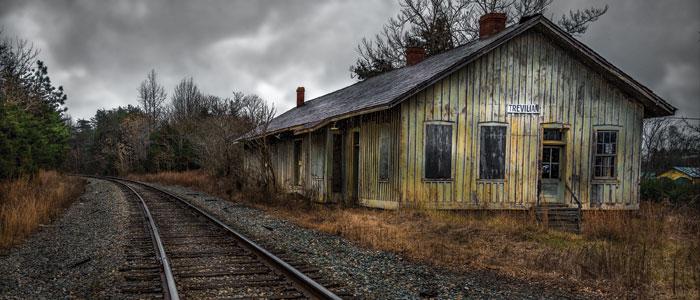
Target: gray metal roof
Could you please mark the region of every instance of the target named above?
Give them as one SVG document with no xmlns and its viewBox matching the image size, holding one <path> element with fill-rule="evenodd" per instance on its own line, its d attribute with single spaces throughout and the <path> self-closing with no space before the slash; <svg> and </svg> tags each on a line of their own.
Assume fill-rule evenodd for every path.
<svg viewBox="0 0 700 300">
<path fill-rule="evenodd" d="M 700 168 L 692 167 L 683 167 L 677 166 L 672 168 L 687 175 L 692 178 L 700 178 Z"/>
<path fill-rule="evenodd" d="M 644 104 L 651 111 L 650 115 L 664 115 L 673 114 L 675 108 L 602 58 L 593 51 L 564 32 L 550 21 L 540 15 L 510 26 L 501 32 L 485 39 L 480 39 L 440 54 L 429 57 L 416 65 L 403 67 L 356 83 L 344 88 L 305 102 L 303 106 L 293 108 L 274 118 L 266 130 L 267 134 L 287 130 L 295 130 L 300 131 L 313 130 L 331 121 L 354 115 L 388 108 L 418 92 L 429 85 L 476 58 L 538 24 L 547 29 L 550 35 L 563 41 L 569 46 L 579 50 L 582 56 L 603 67 L 618 84 L 627 86 L 627 90 L 647 100 Z M 251 131 L 245 138 L 257 135 Z"/>
</svg>

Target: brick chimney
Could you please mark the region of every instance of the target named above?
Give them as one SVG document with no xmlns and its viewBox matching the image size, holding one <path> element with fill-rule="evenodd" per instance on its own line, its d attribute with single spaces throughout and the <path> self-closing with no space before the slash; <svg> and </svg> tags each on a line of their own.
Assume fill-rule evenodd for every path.
<svg viewBox="0 0 700 300">
<path fill-rule="evenodd" d="M 305 89 L 303 86 L 296 88 L 297 100 L 297 107 L 303 106 L 304 105 Z"/>
<path fill-rule="evenodd" d="M 479 38 L 483 39 L 487 38 L 504 30 L 506 26 L 506 22 L 507 18 L 505 13 L 488 13 L 480 17 L 479 22 Z"/>
<path fill-rule="evenodd" d="M 426 52 L 424 48 L 419 46 L 410 46 L 406 48 L 406 62 L 407 66 L 412 66 L 423 61 L 426 55 Z"/>
</svg>

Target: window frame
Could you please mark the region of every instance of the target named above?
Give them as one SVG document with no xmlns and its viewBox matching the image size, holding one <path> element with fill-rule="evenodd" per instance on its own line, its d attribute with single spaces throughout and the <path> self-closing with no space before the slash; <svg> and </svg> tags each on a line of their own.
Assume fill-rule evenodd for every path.
<svg viewBox="0 0 700 300">
<path fill-rule="evenodd" d="M 423 145 L 422 180 L 428 182 L 452 182 L 455 176 L 454 172 L 455 154 L 456 147 L 455 142 L 455 122 L 449 121 L 445 121 L 435 120 L 433 121 L 425 121 L 423 125 Z M 442 125 L 451 127 L 450 144 L 451 142 L 450 153 L 450 178 L 428 178 L 426 175 L 427 167 L 426 169 L 427 161 L 427 128 L 431 125 Z"/>
<path fill-rule="evenodd" d="M 598 125 L 594 126 L 593 135 L 591 141 L 591 178 L 596 181 L 617 181 L 619 177 L 619 171 L 618 167 L 619 159 L 619 144 L 621 131 L 622 131 L 620 126 Z M 596 176 L 596 161 L 600 154 L 597 153 L 598 139 L 598 132 L 615 132 L 615 154 L 602 154 L 599 156 L 607 157 L 612 157 L 613 159 L 612 168 L 613 166 L 613 172 L 612 176 Z"/>
<path fill-rule="evenodd" d="M 483 122 L 478 124 L 478 133 L 476 137 L 478 143 L 477 156 L 475 157 L 477 169 L 476 168 L 477 182 L 505 182 L 508 176 L 509 170 L 508 165 L 509 157 L 509 153 L 510 127 L 508 123 L 500 122 Z M 490 127 L 494 126 L 501 127 L 505 127 L 505 136 L 504 159 L 503 174 L 503 178 L 481 178 L 481 154 L 482 148 L 481 141 L 482 127 L 486 127 L 484 126 Z"/>
</svg>

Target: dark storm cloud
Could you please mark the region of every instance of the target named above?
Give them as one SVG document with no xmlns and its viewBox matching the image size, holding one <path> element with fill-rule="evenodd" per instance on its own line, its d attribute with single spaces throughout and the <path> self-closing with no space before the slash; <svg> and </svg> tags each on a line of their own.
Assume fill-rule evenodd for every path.
<svg viewBox="0 0 700 300">
<path fill-rule="evenodd" d="M 560 11 L 578 7 L 610 5 L 608 13 L 590 27 L 588 32 L 579 38 L 585 43 L 622 70 L 655 92 L 678 108 L 678 115 L 692 117 L 700 117 L 700 1 L 694 0 L 679 1 L 636 0 L 590 1 L 586 2 L 569 0 L 559 2 L 553 10 Z"/>
<path fill-rule="evenodd" d="M 42 49 L 41 58 L 47 62 L 53 81 L 64 86 L 69 94 L 69 112 L 76 117 L 86 118 L 92 116 L 97 108 L 107 108 L 136 102 L 136 88 L 150 68 L 155 68 L 169 91 L 183 77 L 192 76 L 204 91 L 221 96 L 230 95 L 233 90 L 257 93 L 274 102 L 280 111 L 292 106 L 295 86 L 305 85 L 311 98 L 352 83 L 348 69 L 354 59 L 356 42 L 363 36 L 371 34 L 382 25 L 387 16 L 395 13 L 395 4 L 388 1 L 359 2 L 305 1 L 80 1 L 20 1 L 15 2 L 1 2 L 0 22 L 6 33 L 27 39 Z"/>
<path fill-rule="evenodd" d="M 42 49 L 41 58 L 47 62 L 53 81 L 65 86 L 69 94 L 69 112 L 76 117 L 86 118 L 92 116 L 97 108 L 108 108 L 136 102 L 136 88 L 149 69 L 155 68 L 169 91 L 183 77 L 191 75 L 204 91 L 221 96 L 229 95 L 234 90 L 256 93 L 274 102 L 281 112 L 293 106 L 295 86 L 306 85 L 307 97 L 315 97 L 353 83 L 348 69 L 356 57 L 355 46 L 361 38 L 378 32 L 386 19 L 399 11 L 395 1 L 109 1 L 23 1 L 9 2 L 0 0 L 0 23 L 6 33 L 30 40 Z M 591 27 L 582 40 L 629 74 L 681 109 L 681 115 L 700 116 L 698 101 L 700 97 L 700 10 L 698 1 L 650 1 L 611 1 L 609 13 Z M 601 1 L 570 1 L 559 1 L 550 12 L 559 15 L 568 8 L 605 4 Z"/>
</svg>

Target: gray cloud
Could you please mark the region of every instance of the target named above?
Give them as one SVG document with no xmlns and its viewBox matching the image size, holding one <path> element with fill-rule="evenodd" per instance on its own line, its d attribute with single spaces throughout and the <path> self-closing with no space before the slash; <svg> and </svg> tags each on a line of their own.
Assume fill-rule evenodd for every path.
<svg viewBox="0 0 700 300">
<path fill-rule="evenodd" d="M 96 109 L 136 103 L 136 88 L 149 69 L 155 68 L 169 91 L 183 77 L 191 75 L 204 91 L 221 96 L 229 95 L 234 89 L 258 94 L 275 103 L 280 112 L 293 106 L 295 86 L 306 85 L 308 97 L 316 97 L 352 83 L 348 69 L 356 57 L 355 47 L 361 38 L 378 32 L 386 19 L 399 11 L 395 1 L 169 1 L 162 0 L 136 1 L 0 1 L 0 24 L 7 33 L 30 40 L 42 49 L 41 58 L 46 61 L 53 81 L 64 86 L 69 94 L 69 114 L 79 118 L 90 118 Z M 610 12 L 591 27 L 582 40 L 616 65 L 678 107 L 682 115 L 700 117 L 700 4 L 693 0 L 666 2 L 647 0 L 610 1 Z M 567 1 L 558 1 L 550 12 L 557 16 L 570 8 L 604 4 L 604 1 Z"/>
<path fill-rule="evenodd" d="M 700 117 L 700 1 L 695 0 L 671 1 L 641 0 L 589 1 L 585 3 L 581 1 L 570 0 L 557 2 L 553 10 L 562 11 L 574 8 L 609 5 L 609 12 L 590 27 L 588 32 L 580 38 L 586 44 L 622 70 L 655 92 L 678 108 L 678 116 Z"/>
</svg>

